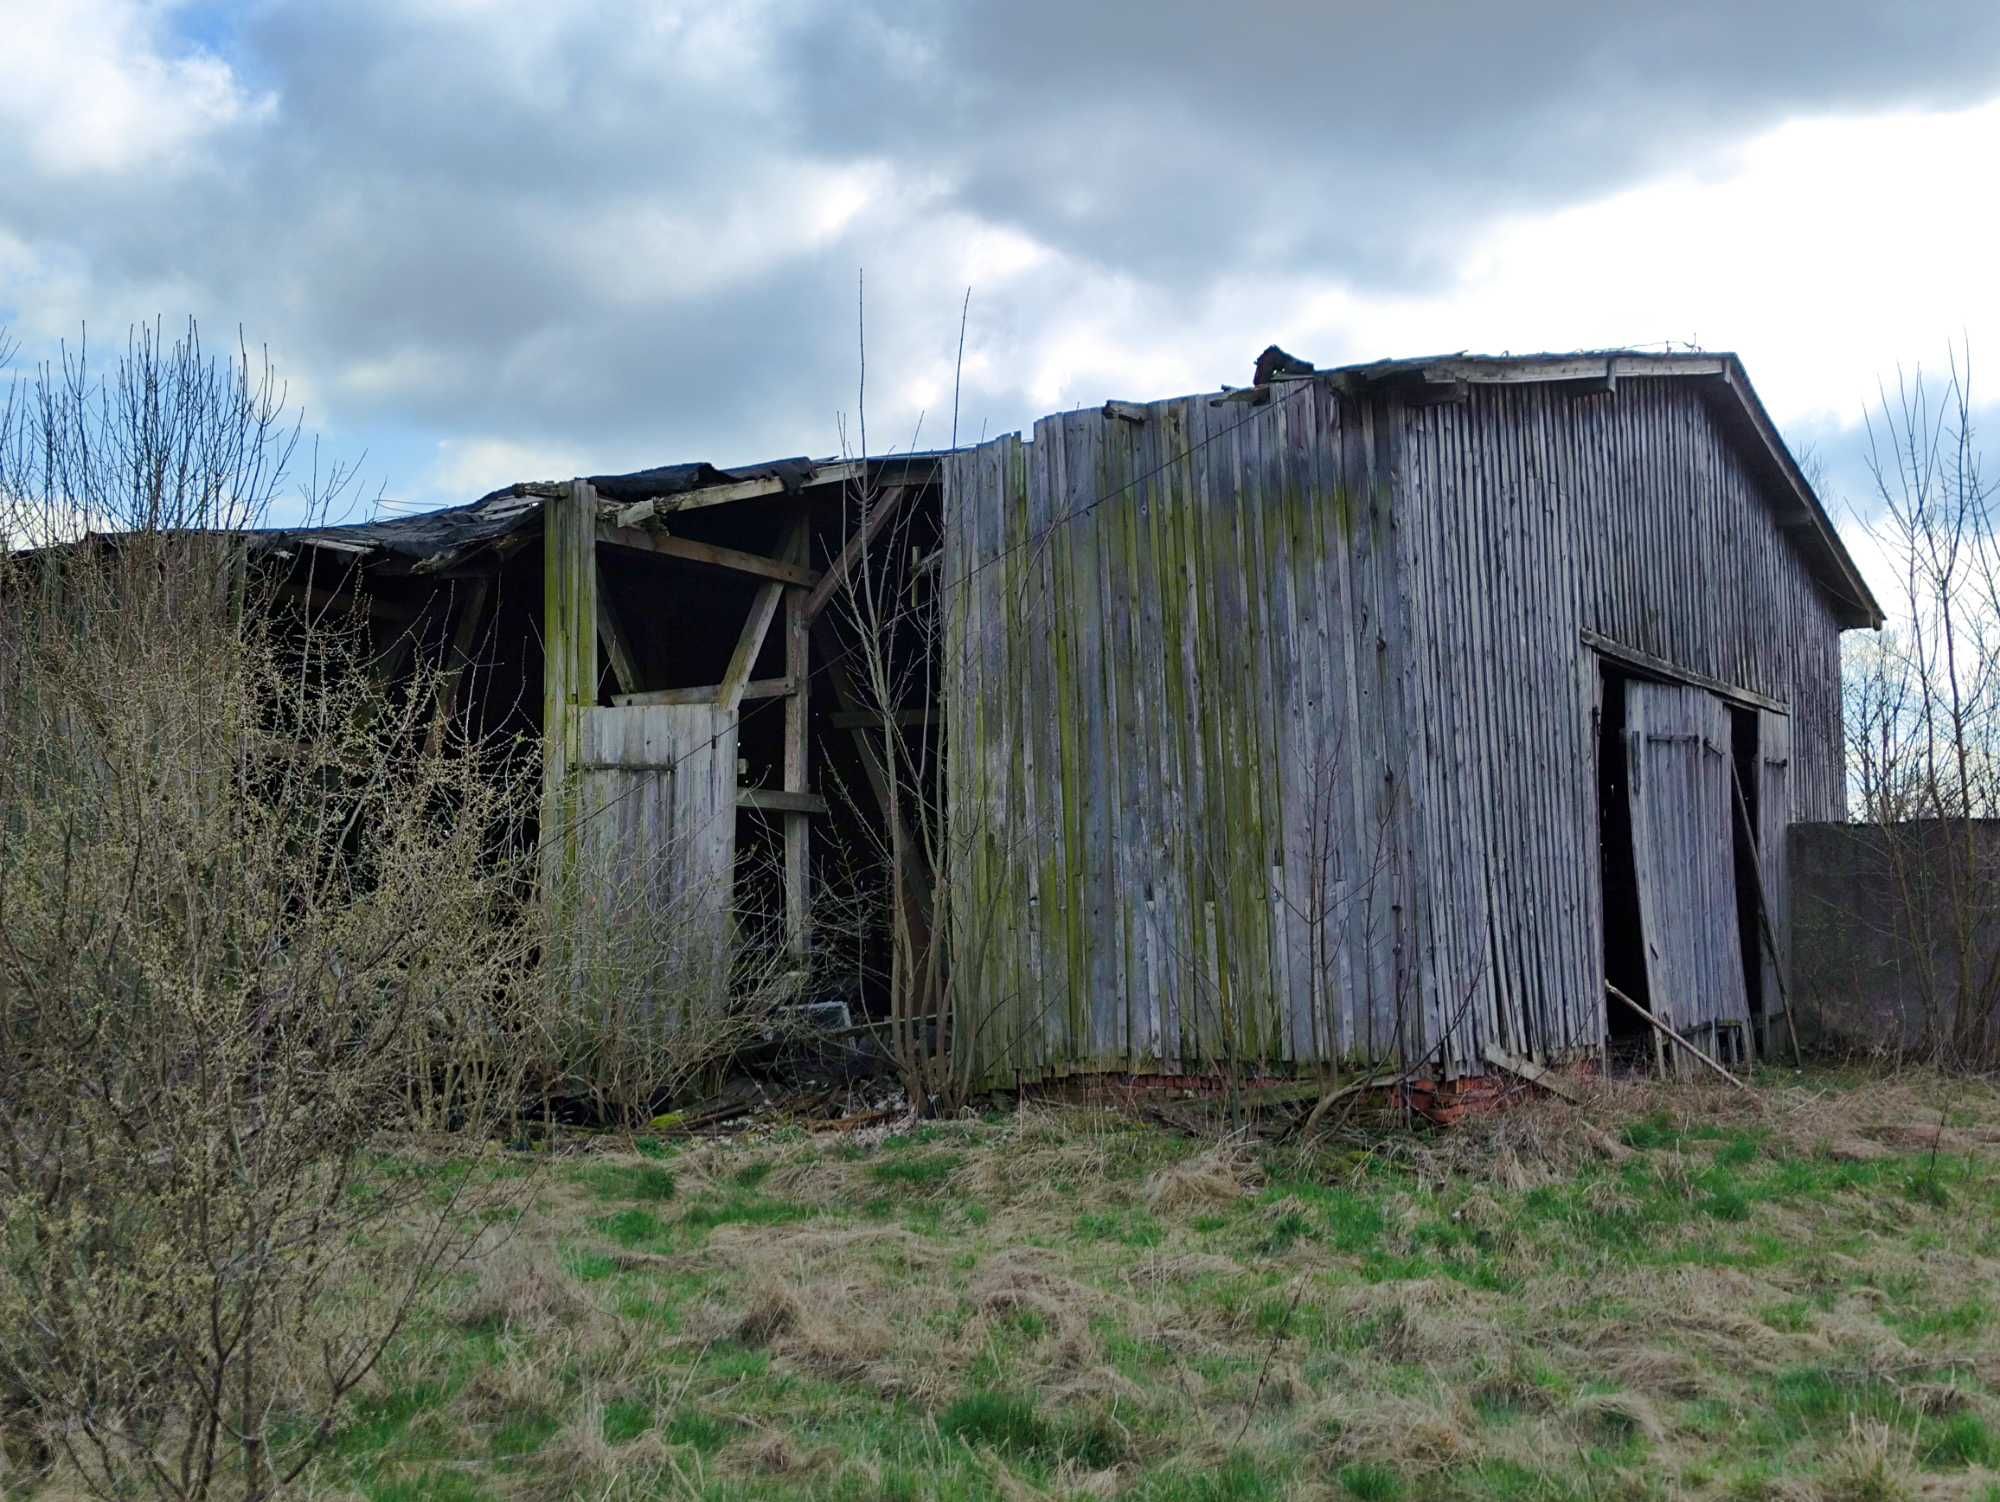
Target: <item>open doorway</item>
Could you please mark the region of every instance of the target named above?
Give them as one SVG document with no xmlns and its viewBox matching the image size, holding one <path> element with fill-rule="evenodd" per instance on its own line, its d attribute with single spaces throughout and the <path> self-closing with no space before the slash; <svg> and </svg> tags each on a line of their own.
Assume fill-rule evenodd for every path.
<svg viewBox="0 0 2000 1502">
<path fill-rule="evenodd" d="M 1644 929 L 1638 888 L 1625 741 L 1628 674 L 1606 658 L 1599 658 L 1600 687 L 1597 732 L 1597 768 L 1604 976 L 1609 984 L 1650 1008 Z M 1615 1003 L 1606 995 L 1606 1069 L 1627 1072 L 1649 1069 L 1653 1056 L 1651 1029 L 1632 1009 Z"/>
<path fill-rule="evenodd" d="M 1765 1040 L 1764 1024 L 1765 1012 L 1761 901 L 1757 873 L 1760 856 L 1750 831 L 1762 829 L 1758 801 L 1761 792 L 1759 772 L 1760 748 L 1758 712 L 1753 709 L 1731 706 L 1731 750 L 1735 788 L 1731 802 L 1739 940 L 1751 1039 L 1761 1048 Z M 1742 799 L 1742 811 L 1735 808 L 1736 798 Z"/>
</svg>

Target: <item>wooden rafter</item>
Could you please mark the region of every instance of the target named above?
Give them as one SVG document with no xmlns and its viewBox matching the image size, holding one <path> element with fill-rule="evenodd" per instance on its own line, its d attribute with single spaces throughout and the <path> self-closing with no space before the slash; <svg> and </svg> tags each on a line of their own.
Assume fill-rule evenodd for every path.
<svg viewBox="0 0 2000 1502">
<path fill-rule="evenodd" d="M 598 540 L 603 543 L 709 565 L 808 588 L 819 584 L 821 576 L 803 565 L 714 544 L 641 529 L 616 527 L 600 524 L 597 530 Z"/>
<path fill-rule="evenodd" d="M 845 543 L 839 555 L 820 580 L 812 587 L 803 604 L 803 614 L 808 622 L 817 616 L 894 514 L 909 486 L 891 486 L 883 489 L 861 524 Z"/>
<path fill-rule="evenodd" d="M 781 603 L 786 584 L 774 579 L 759 588 L 721 684 L 717 702 L 725 709 L 734 710 L 739 704 L 753 668 Z M 796 556 L 795 549 L 802 549 L 805 532 L 804 518 L 800 518 L 788 528 L 784 551 L 787 556 Z"/>
</svg>

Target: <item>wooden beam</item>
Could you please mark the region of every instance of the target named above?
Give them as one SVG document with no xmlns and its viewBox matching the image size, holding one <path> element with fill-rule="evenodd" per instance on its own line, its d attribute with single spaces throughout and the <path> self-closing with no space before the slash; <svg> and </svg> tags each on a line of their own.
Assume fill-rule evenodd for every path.
<svg viewBox="0 0 2000 1502">
<path fill-rule="evenodd" d="M 1758 693 L 1682 667 L 1670 661 L 1621 643 L 1588 628 L 1584 628 L 1579 632 L 1583 644 L 1599 654 L 1658 679 L 1687 684 L 1704 689 L 1732 703 L 1789 715 L 1788 706 Z"/>
<path fill-rule="evenodd" d="M 588 482 L 580 478 L 545 503 L 543 635 L 544 689 L 542 724 L 544 782 L 540 834 L 544 891 L 557 895 L 575 871 L 579 850 L 576 791 L 572 772 L 582 761 L 582 714 L 597 701 L 597 565 L 594 535 L 597 496 Z"/>
<path fill-rule="evenodd" d="M 690 490 L 677 495 L 650 497 L 624 507 L 615 514 L 620 527 L 631 527 L 653 516 L 781 494 L 786 491 L 786 481 L 773 477 L 731 482 Z M 816 467 L 801 488 L 846 482 L 860 477 L 866 468 L 863 460 L 830 462 Z"/>
<path fill-rule="evenodd" d="M 784 602 L 786 676 L 797 684 L 797 691 L 788 698 L 784 707 L 783 785 L 787 795 L 809 796 L 810 620 L 804 610 L 805 596 L 798 590 L 787 591 Z M 788 944 L 794 954 L 804 959 L 810 952 L 810 821 L 804 809 L 784 815 L 785 903 Z M 805 562 L 809 534 L 802 516 L 791 538 L 794 561 Z"/>
<path fill-rule="evenodd" d="M 883 489 L 860 526 L 844 545 L 840 554 L 807 597 L 803 606 L 804 617 L 809 622 L 818 615 L 881 530 L 893 516 L 908 487 L 894 486 Z"/>
<path fill-rule="evenodd" d="M 759 587 L 720 687 L 718 704 L 726 710 L 736 710 L 779 607 L 786 585 L 774 580 Z M 788 555 L 804 545 L 805 522 L 802 516 L 788 528 L 784 550 Z"/>
<path fill-rule="evenodd" d="M 723 690 L 722 684 L 616 694 L 611 698 L 614 706 L 625 707 L 719 703 Z M 796 694 L 798 683 L 789 677 L 752 680 L 743 685 L 737 697 L 741 700 L 775 698 Z"/>
<path fill-rule="evenodd" d="M 1601 355 L 1582 355 L 1555 360 L 1450 358 L 1424 364 L 1422 368 L 1425 379 L 1437 381 L 1465 381 L 1477 384 L 1521 384 L 1601 380 L 1612 373 L 1612 358 Z M 1723 358 L 1680 355 L 1654 356 L 1619 355 L 1614 373 L 1621 377 L 1646 376 L 1717 376 L 1725 374 L 1728 366 Z"/>
<path fill-rule="evenodd" d="M 824 815 L 829 811 L 825 798 L 810 793 L 745 786 L 737 790 L 737 807 L 769 812 L 780 812 L 787 815 L 787 823 L 793 817 L 803 818 L 812 814 Z"/>
<path fill-rule="evenodd" d="M 599 639 L 621 690 L 628 694 L 638 690 L 638 677 L 629 643 L 617 623 L 614 610 L 607 596 L 600 590 L 597 602 L 597 626 Z"/>
<path fill-rule="evenodd" d="M 884 722 L 884 715 L 860 710 L 839 710 L 831 713 L 828 718 L 834 728 L 853 729 L 881 728 Z M 894 724 L 905 728 L 931 724 L 934 718 L 933 711 L 928 708 L 910 708 L 895 711 L 891 717 Z"/>
<path fill-rule="evenodd" d="M 632 528 L 621 528 L 600 524 L 597 529 L 597 540 L 607 544 L 735 571 L 809 588 L 821 583 L 821 576 L 805 566 L 715 544 Z"/>
</svg>

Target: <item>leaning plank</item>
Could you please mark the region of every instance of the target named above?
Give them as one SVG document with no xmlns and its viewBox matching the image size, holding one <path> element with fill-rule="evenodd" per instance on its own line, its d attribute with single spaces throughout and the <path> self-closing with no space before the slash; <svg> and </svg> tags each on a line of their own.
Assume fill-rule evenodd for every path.
<svg viewBox="0 0 2000 1502">
<path fill-rule="evenodd" d="M 736 807 L 746 809 L 793 814 L 826 814 L 829 806 L 824 798 L 816 794 L 758 787 L 739 787 L 737 791 Z"/>
<path fill-rule="evenodd" d="M 1748 1090 L 1744 1082 L 1628 995 L 1607 981 L 1606 988 L 1608 993 L 1631 1009 L 1658 1031 L 1718 1075 L 1739 1089 Z"/>
<path fill-rule="evenodd" d="M 1575 1090 L 1552 1071 L 1528 1059 L 1512 1053 L 1489 1041 L 1484 1044 L 1482 1052 L 1485 1059 L 1500 1068 L 1541 1087 L 1571 1103 L 1581 1103 L 1581 1097 Z"/>
<path fill-rule="evenodd" d="M 621 690 L 630 693 L 638 690 L 638 677 L 629 643 L 618 623 L 608 595 L 600 590 L 597 601 L 597 624 L 599 639 Z"/>
<path fill-rule="evenodd" d="M 810 588 L 822 582 L 821 576 L 803 565 L 710 543 L 632 528 L 619 528 L 599 524 L 597 535 L 600 542 L 722 568 Z"/>
<path fill-rule="evenodd" d="M 801 612 L 808 623 L 818 615 L 847 577 L 855 562 L 860 559 L 895 512 L 907 487 L 893 486 L 881 491 L 858 529 L 847 541 L 831 567 L 811 588 Z"/>
<path fill-rule="evenodd" d="M 1769 955 L 1796 1067 L 1803 1067 L 1803 1058 L 1783 971 L 1783 965 L 1770 914 L 1770 903 L 1764 876 L 1756 829 L 1751 819 L 1741 782 L 1732 761 L 1731 772 L 1736 808 L 1751 856 L 1752 873 L 1755 882 L 1760 933 Z"/>
<path fill-rule="evenodd" d="M 616 707 L 638 707 L 664 705 L 683 705 L 720 702 L 724 685 L 716 684 L 618 694 L 611 697 Z M 742 685 L 738 693 L 738 699 L 759 699 L 785 697 L 794 694 L 798 687 L 797 680 L 788 676 L 779 678 L 752 680 Z"/>
</svg>

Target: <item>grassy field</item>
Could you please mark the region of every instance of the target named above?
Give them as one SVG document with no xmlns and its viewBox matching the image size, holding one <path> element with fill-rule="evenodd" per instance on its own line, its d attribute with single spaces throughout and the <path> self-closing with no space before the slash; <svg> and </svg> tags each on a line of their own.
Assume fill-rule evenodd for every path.
<svg viewBox="0 0 2000 1502">
<path fill-rule="evenodd" d="M 1113 1115 L 1033 1109 L 861 1143 L 793 1128 L 728 1142 L 637 1142 L 555 1158 L 531 1171 L 529 1202 L 387 1362 L 311 1477 L 311 1490 L 394 1502 L 483 1498 L 1141 1498 L 1159 1502 L 1245 1502 L 1254 1498 L 2000 1498 L 2000 1094 L 1962 1081 L 1785 1074 L 1742 1096 L 1718 1088 L 1606 1086 L 1581 1109 L 1546 1101 L 1452 1134 L 1347 1133 L 1312 1150 L 1179 1136 Z"/>
</svg>

